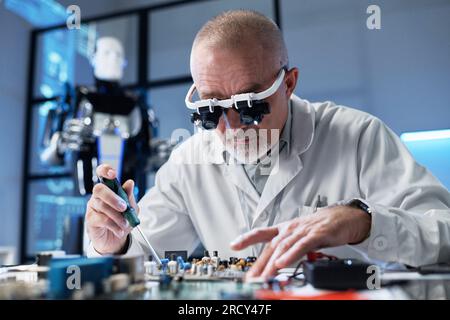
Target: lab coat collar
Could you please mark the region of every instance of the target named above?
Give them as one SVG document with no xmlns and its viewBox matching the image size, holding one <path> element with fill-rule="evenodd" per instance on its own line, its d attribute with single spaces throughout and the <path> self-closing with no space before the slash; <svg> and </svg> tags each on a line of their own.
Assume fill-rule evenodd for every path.
<svg viewBox="0 0 450 320">
<path fill-rule="evenodd" d="M 295 95 L 292 95 L 291 100 L 292 116 L 291 139 L 292 146 L 291 147 L 291 151 L 299 155 L 307 151 L 311 145 L 313 141 L 315 129 L 315 121 L 316 116 L 315 111 L 311 104 L 306 100 L 300 98 Z"/>
<path fill-rule="evenodd" d="M 290 99 L 289 104 L 288 116 L 287 119 L 281 134 L 279 143 L 280 143 L 280 152 L 282 148 L 286 148 L 285 150 L 289 155 L 290 153 L 291 144 L 291 140 L 292 114 L 292 102 Z M 284 144 L 283 147 L 281 144 Z"/>
</svg>

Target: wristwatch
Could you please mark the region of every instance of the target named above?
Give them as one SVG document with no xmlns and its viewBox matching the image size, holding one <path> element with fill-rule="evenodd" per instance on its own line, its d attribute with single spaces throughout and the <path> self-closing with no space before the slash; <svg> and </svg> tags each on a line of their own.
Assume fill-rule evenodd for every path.
<svg viewBox="0 0 450 320">
<path fill-rule="evenodd" d="M 349 206 L 363 210 L 365 212 L 370 216 L 372 216 L 372 212 L 371 208 L 367 204 L 362 201 L 358 199 L 352 199 L 345 205 Z"/>
</svg>

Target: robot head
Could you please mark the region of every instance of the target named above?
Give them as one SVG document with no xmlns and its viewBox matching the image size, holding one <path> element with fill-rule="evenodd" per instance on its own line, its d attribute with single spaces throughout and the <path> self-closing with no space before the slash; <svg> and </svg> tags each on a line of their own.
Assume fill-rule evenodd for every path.
<svg viewBox="0 0 450 320">
<path fill-rule="evenodd" d="M 123 75 L 123 70 L 126 64 L 123 47 L 120 41 L 115 38 L 111 37 L 102 37 L 97 40 L 96 45 L 96 49 L 91 61 L 91 63 L 94 69 L 94 74 L 96 78 L 100 80 L 111 81 L 117 81 L 121 79 Z"/>
</svg>

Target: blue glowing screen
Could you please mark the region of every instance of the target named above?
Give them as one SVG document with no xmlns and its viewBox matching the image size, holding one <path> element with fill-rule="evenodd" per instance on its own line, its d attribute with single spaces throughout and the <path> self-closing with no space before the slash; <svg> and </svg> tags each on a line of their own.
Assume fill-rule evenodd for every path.
<svg viewBox="0 0 450 320">
<path fill-rule="evenodd" d="M 447 189 L 450 189 L 450 130 L 435 130 L 431 131 L 410 132 L 402 134 L 401 138 L 415 158 L 420 164 L 426 167 L 445 185 Z"/>
</svg>

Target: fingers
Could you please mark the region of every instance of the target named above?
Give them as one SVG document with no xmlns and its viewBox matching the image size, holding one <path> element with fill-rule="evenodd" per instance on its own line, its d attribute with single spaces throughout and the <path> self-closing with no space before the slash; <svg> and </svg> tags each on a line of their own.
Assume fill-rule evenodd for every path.
<svg viewBox="0 0 450 320">
<path fill-rule="evenodd" d="M 111 190 L 106 186 L 103 184 L 99 183 L 94 186 L 93 191 L 93 197 L 96 198 L 100 199 L 114 209 L 120 212 L 126 211 L 127 205 L 124 200 L 123 200 Z"/>
<path fill-rule="evenodd" d="M 320 249 L 322 247 L 320 239 L 315 236 L 307 236 L 302 238 L 298 241 L 287 251 L 277 259 L 276 264 L 277 268 L 284 268 L 288 266 L 296 261 L 308 253 L 308 252 Z"/>
<path fill-rule="evenodd" d="M 106 229 L 112 232 L 116 237 L 121 239 L 122 238 L 128 233 L 121 228 L 111 219 L 106 215 L 100 212 L 96 212 L 95 210 L 92 210 L 88 213 L 87 218 L 89 221 L 89 227 L 94 228 L 101 228 Z"/>
<path fill-rule="evenodd" d="M 131 180 L 127 180 L 123 185 L 123 187 L 126 192 L 128 196 L 129 201 L 132 207 L 133 207 L 136 209 L 137 213 L 139 213 L 139 209 L 135 200 L 134 193 L 134 185 L 135 187 L 134 181 L 130 179 Z"/>
<path fill-rule="evenodd" d="M 230 243 L 231 249 L 236 250 L 240 250 L 244 249 L 249 246 L 258 243 L 265 242 L 269 241 L 279 233 L 278 227 L 269 227 L 265 228 L 258 228 L 248 232 L 240 236 L 232 242 Z"/>
<path fill-rule="evenodd" d="M 261 274 L 262 277 L 269 277 L 275 275 L 277 270 L 279 268 L 277 264 L 278 258 L 293 247 L 297 241 L 298 241 L 306 234 L 303 228 L 291 234 L 287 233 L 283 234 L 284 238 L 280 238 L 276 244 L 272 242 L 271 244 L 274 248 L 273 254 L 271 256 L 269 261 L 268 261 L 266 266 Z"/>
<path fill-rule="evenodd" d="M 249 272 L 248 277 L 258 277 L 267 278 L 275 275 L 278 269 L 286 267 L 300 258 L 309 251 L 313 250 L 317 243 L 304 242 L 306 241 L 302 239 L 314 240 L 318 237 L 308 237 L 308 228 L 306 228 L 295 220 L 292 224 L 279 226 L 279 232 L 266 246 L 261 256 Z M 288 252 L 290 255 L 285 256 Z M 294 252 L 291 248 L 295 248 Z"/>
<path fill-rule="evenodd" d="M 278 235 L 271 240 L 273 246 L 276 247 L 281 241 L 294 232 L 300 227 L 303 229 L 304 225 L 300 226 L 300 222 L 296 219 L 292 221 L 289 221 L 289 223 L 279 225 L 279 231 Z"/>
<path fill-rule="evenodd" d="M 109 178 L 107 179 L 112 179 L 116 178 L 116 173 L 115 171 L 110 165 L 106 164 L 102 164 L 96 168 L 96 172 L 97 176 L 102 177 Z"/>
<path fill-rule="evenodd" d="M 105 215 L 109 218 L 121 229 L 126 232 L 129 231 L 130 227 L 129 224 L 123 216 L 121 212 L 117 211 L 99 198 L 92 197 L 90 201 L 89 202 L 89 206 L 94 209 L 95 212 L 104 214 Z"/>
<path fill-rule="evenodd" d="M 258 258 L 256 262 L 250 269 L 246 274 L 246 278 L 259 277 L 265 268 L 274 250 L 274 246 L 273 248 L 270 243 L 267 243 L 262 253 Z"/>
</svg>

